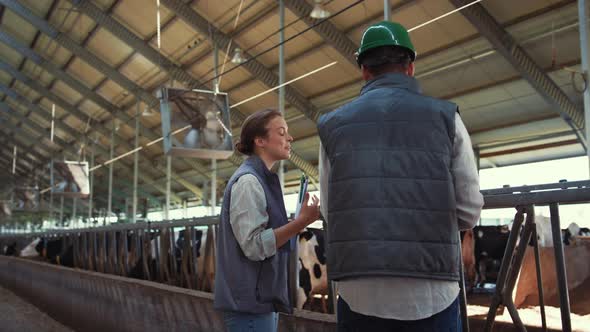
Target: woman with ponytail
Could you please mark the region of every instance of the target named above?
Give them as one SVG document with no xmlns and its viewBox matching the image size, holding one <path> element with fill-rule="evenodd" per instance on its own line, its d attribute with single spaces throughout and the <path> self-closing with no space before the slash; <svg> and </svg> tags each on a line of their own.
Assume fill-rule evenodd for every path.
<svg viewBox="0 0 590 332">
<path fill-rule="evenodd" d="M 236 145 L 237 150 L 248 157 L 229 180 L 224 193 L 217 244 L 214 308 L 222 311 L 227 331 L 276 331 L 278 324 L 278 312 L 292 312 L 292 304 L 289 300 L 288 283 L 288 269 L 289 255 L 296 249 L 295 242 L 297 234 L 307 226 L 319 218 L 319 200 L 315 196 L 311 199 L 307 193 L 299 215 L 295 220 L 288 221 L 279 178 L 272 170 L 275 163 L 290 158 L 292 137 L 289 135 L 286 121 L 277 110 L 263 110 L 250 115 L 243 124 L 239 141 Z"/>
</svg>

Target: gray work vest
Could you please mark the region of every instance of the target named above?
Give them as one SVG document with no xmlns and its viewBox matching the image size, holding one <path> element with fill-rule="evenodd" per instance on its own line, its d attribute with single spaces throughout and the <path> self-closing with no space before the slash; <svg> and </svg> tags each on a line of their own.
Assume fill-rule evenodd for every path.
<svg viewBox="0 0 590 332">
<path fill-rule="evenodd" d="M 455 281 L 459 279 L 459 243 L 455 196 L 451 167 L 457 108 L 455 104 L 421 95 L 416 80 L 403 74 L 388 73 L 368 82 L 357 99 L 320 118 L 318 129 L 322 144 L 330 161 L 328 208 L 328 244 L 327 259 L 328 277 L 333 280 L 372 276 L 410 277 Z"/>
<path fill-rule="evenodd" d="M 245 256 L 233 234 L 230 222 L 230 212 L 231 190 L 240 177 L 246 174 L 251 174 L 255 176 L 263 187 L 265 194 L 269 219 L 267 227 L 274 229 L 285 225 L 288 221 L 278 176 L 270 171 L 259 157 L 255 155 L 246 159 L 229 180 L 224 193 L 219 230 L 216 241 L 217 248 L 216 255 L 216 264 L 214 306 L 218 310 L 243 312 L 247 313 L 292 312 L 288 290 L 288 268 L 289 254 L 295 246 L 295 240 L 292 239 L 279 249 L 275 255 L 262 261 L 252 261 Z"/>
</svg>

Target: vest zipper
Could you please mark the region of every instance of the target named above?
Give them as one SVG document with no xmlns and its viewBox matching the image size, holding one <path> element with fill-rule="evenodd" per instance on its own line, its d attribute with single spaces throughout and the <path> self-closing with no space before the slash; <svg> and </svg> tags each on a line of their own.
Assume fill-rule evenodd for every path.
<svg viewBox="0 0 590 332">
<path fill-rule="evenodd" d="M 264 261 L 261 261 L 260 264 L 257 276 L 256 284 L 255 289 L 255 293 L 257 302 L 261 302 L 260 296 L 259 287 L 260 278 L 262 270 L 262 265 Z"/>
</svg>

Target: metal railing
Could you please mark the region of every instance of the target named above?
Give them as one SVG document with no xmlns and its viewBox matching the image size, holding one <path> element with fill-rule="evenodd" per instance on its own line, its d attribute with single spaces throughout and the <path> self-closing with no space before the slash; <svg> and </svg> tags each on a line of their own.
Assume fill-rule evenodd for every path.
<svg viewBox="0 0 590 332">
<path fill-rule="evenodd" d="M 207 244 L 204 255 L 209 259 L 214 261 L 215 250 L 214 241 L 219 216 L 207 217 L 148 223 L 120 224 L 93 228 L 53 230 L 23 234 L 0 234 L 0 243 L 15 239 L 42 237 L 52 238 L 61 237 L 65 239 L 64 245 L 72 244 L 75 249 L 75 266 L 95 271 L 125 275 L 130 269 L 120 263 L 127 260 L 126 255 L 117 254 L 128 250 L 117 250 L 117 245 L 128 249 L 127 236 L 119 235 L 131 233 L 131 242 L 136 243 L 130 253 L 136 257 L 144 257 L 141 263 L 147 279 L 197 289 L 202 289 L 205 278 L 204 273 L 215 273 L 196 266 L 195 237 L 195 227 L 207 226 Z M 540 272 L 540 263 L 534 215 L 535 206 L 549 206 L 551 214 L 551 226 L 555 255 L 562 324 L 563 331 L 571 331 L 570 307 L 559 213 L 559 204 L 577 204 L 590 202 L 590 180 L 526 186 L 501 188 L 481 191 L 485 201 L 484 209 L 515 208 L 517 210 L 497 281 L 496 290 L 486 321 L 486 331 L 491 331 L 495 320 L 496 310 L 500 305 L 505 305 L 518 329 L 522 331 L 526 330 L 511 299 L 511 295 L 524 258 L 529 239 L 533 239 L 543 327 L 546 327 L 544 311 L 542 282 Z M 173 229 L 183 227 L 190 240 L 185 242 L 181 257 L 182 266 L 180 276 L 176 272 L 174 252 L 175 244 L 169 234 L 174 234 Z M 156 269 L 152 272 L 145 260 L 151 250 L 149 237 L 152 233 L 161 235 L 163 239 L 155 250 Z M 108 237 L 119 241 L 111 241 L 109 246 L 105 243 Z"/>
<path fill-rule="evenodd" d="M 495 320 L 497 308 L 501 305 L 506 306 L 515 325 L 521 332 L 526 330 L 511 297 L 521 268 L 528 243 L 532 239 L 533 244 L 542 322 L 543 329 L 546 330 L 546 320 L 544 308 L 543 290 L 538 241 L 537 241 L 534 211 L 535 206 L 549 206 L 550 212 L 551 229 L 554 249 L 558 291 L 560 303 L 562 330 L 568 332 L 572 330 L 571 324 L 569 296 L 559 213 L 559 204 L 577 204 L 590 202 L 590 181 L 584 181 L 568 182 L 564 181 L 559 183 L 514 187 L 509 187 L 482 191 L 485 201 L 484 209 L 515 208 L 517 211 L 505 251 L 496 286 L 496 291 L 491 303 L 486 322 L 485 331 L 491 331 Z"/>
</svg>

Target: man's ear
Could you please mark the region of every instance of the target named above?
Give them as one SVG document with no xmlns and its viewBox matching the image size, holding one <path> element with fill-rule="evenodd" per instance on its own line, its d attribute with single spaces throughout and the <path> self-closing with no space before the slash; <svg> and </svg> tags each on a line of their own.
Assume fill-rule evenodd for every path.
<svg viewBox="0 0 590 332">
<path fill-rule="evenodd" d="M 415 66 L 414 62 L 410 62 L 408 66 L 407 75 L 411 77 L 414 77 L 415 71 Z"/>
<path fill-rule="evenodd" d="M 372 79 L 373 78 L 372 75 L 367 68 L 363 65 L 361 65 L 361 71 L 362 77 L 364 81 L 368 81 Z"/>
</svg>

